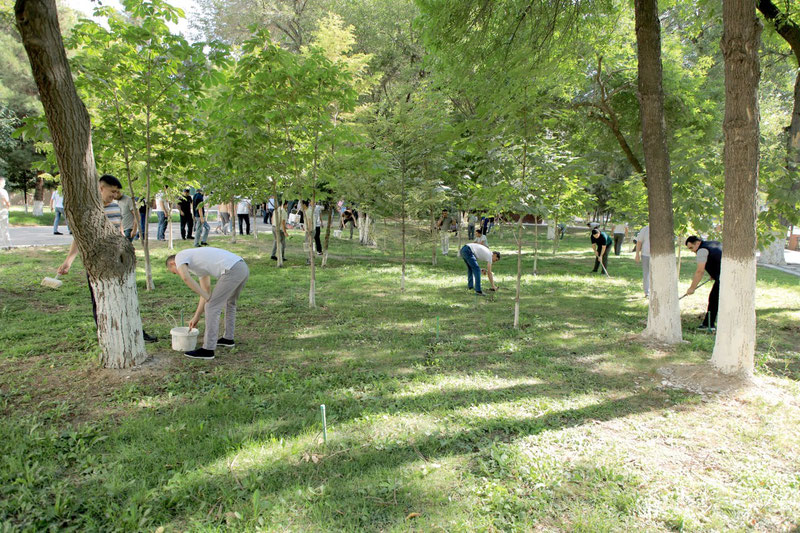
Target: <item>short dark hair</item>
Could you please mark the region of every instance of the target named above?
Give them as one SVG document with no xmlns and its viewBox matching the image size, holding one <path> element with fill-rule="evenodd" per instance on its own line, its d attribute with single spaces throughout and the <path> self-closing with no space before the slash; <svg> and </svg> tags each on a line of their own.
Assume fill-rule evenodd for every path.
<svg viewBox="0 0 800 533">
<path fill-rule="evenodd" d="M 592 235 L 598 235 L 600 234 L 600 230 L 597 228 L 593 228 L 591 232 Z"/>
<path fill-rule="evenodd" d="M 702 242 L 702 240 L 698 237 L 696 235 L 692 235 L 687 238 L 685 242 L 685 245 L 687 245 L 691 243 Z"/>
<path fill-rule="evenodd" d="M 165 261 L 165 265 L 168 267 L 170 263 L 171 262 L 175 262 L 176 255 L 174 254 L 169 256 L 168 256 Z"/>
<path fill-rule="evenodd" d="M 499 260 L 501 256 L 500 252 L 496 251 L 492 251 L 493 255 L 496 255 L 498 260 Z"/>
<path fill-rule="evenodd" d="M 122 189 L 122 185 L 120 181 L 115 176 L 108 174 L 104 174 L 99 178 L 99 182 L 104 183 L 112 187 L 116 187 Z"/>
</svg>

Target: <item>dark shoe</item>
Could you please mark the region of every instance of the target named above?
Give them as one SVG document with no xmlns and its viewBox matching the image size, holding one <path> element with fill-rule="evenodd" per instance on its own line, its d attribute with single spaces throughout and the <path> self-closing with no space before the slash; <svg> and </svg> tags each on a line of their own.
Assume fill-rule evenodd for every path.
<svg viewBox="0 0 800 533">
<path fill-rule="evenodd" d="M 158 338 L 153 336 L 148 335 L 144 330 L 142 332 L 143 336 L 143 340 L 146 342 L 151 343 L 157 342 Z"/>
<path fill-rule="evenodd" d="M 278 258 L 277 257 L 273 255 L 272 257 L 271 255 L 271 259 L 275 261 L 277 261 Z"/>
<path fill-rule="evenodd" d="M 201 242 L 200 245 L 203 246 L 207 246 L 210 245 L 206 242 Z"/>
<path fill-rule="evenodd" d="M 227 339 L 223 337 L 223 338 L 218 339 L 217 344 L 218 346 L 231 347 L 235 346 L 235 343 L 233 339 Z"/>
<path fill-rule="evenodd" d="M 484 292 L 480 291 L 476 291 L 475 294 L 479 296 L 486 296 Z"/>
<path fill-rule="evenodd" d="M 212 350 L 207 350 L 203 348 L 198 348 L 198 349 L 190 351 L 185 352 L 185 356 L 192 359 L 211 360 L 215 359 L 215 352 Z"/>
<path fill-rule="evenodd" d="M 319 256 L 322 256 L 323 254 L 323 252 L 317 252 L 318 257 Z"/>
<path fill-rule="evenodd" d="M 53 234 L 56 235 L 63 235 L 63 233 L 56 231 L 55 230 Z"/>
</svg>

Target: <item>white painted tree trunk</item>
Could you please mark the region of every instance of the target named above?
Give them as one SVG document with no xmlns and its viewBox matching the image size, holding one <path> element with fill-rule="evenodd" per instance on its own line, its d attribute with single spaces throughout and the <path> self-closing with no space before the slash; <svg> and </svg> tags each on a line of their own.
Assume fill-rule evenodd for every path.
<svg viewBox="0 0 800 533">
<path fill-rule="evenodd" d="M 132 270 L 121 279 L 90 279 L 95 297 L 97 309 L 97 333 L 101 352 L 100 361 L 103 368 L 126 368 L 143 363 L 147 358 L 142 332 L 142 325 L 138 305 L 135 270 Z"/>
<path fill-rule="evenodd" d="M 547 224 L 547 238 L 548 240 L 552 240 L 556 239 L 556 225 L 554 220 L 550 220 Z"/>
<path fill-rule="evenodd" d="M 168 216 L 168 233 L 169 231 L 168 247 L 169 251 L 174 249 L 173 240 L 173 224 L 171 210 L 167 212 Z"/>
<path fill-rule="evenodd" d="M 752 374 L 754 362 L 756 316 L 755 311 L 755 299 L 756 261 L 738 261 L 727 257 L 723 253 L 720 280 L 720 301 L 717 332 L 711 363 L 717 369 L 724 374 Z"/>
<path fill-rule="evenodd" d="M 33 205 L 33 215 L 39 217 L 39 216 L 43 216 L 43 201 L 34 200 Z"/>
<path fill-rule="evenodd" d="M 786 246 L 785 231 L 778 231 L 772 236 L 776 239 L 771 244 L 761 251 L 758 261 L 760 263 L 768 265 L 782 266 L 786 264 L 784 251 Z"/>
<path fill-rule="evenodd" d="M 522 264 L 522 242 L 523 232 L 522 219 L 524 215 L 520 213 L 520 217 L 518 221 L 517 236 L 518 251 L 517 258 L 517 267 L 516 286 L 513 327 L 519 330 L 520 306 L 521 286 Z"/>
<path fill-rule="evenodd" d="M 679 300 L 677 289 L 678 281 L 677 271 L 675 267 L 675 258 L 673 254 L 650 255 L 650 293 L 647 326 L 643 333 L 644 337 L 664 343 L 671 344 L 681 343 L 682 337 Z"/>
</svg>

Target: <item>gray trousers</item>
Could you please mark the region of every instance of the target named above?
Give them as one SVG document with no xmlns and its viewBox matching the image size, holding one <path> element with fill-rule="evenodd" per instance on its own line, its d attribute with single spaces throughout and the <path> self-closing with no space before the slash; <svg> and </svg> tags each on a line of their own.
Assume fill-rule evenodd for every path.
<svg viewBox="0 0 800 533">
<path fill-rule="evenodd" d="M 650 269 L 649 271 L 650 263 L 650 256 L 641 255 L 641 259 L 643 280 L 643 287 L 645 296 L 649 296 L 650 282 Z"/>
<path fill-rule="evenodd" d="M 281 230 L 277 230 L 277 239 L 281 244 L 281 257 L 285 260 L 285 249 L 286 245 L 285 236 Z M 277 257 L 277 242 L 273 240 L 273 246 L 271 256 L 273 257 Z M 276 230 L 274 228 L 273 232 L 274 236 L 276 234 Z"/>
<path fill-rule="evenodd" d="M 240 294 L 249 276 L 249 269 L 244 261 L 239 261 L 219 278 L 211 293 L 211 299 L 205 304 L 205 330 L 203 347 L 208 350 L 215 350 L 219 335 L 219 324 L 223 306 L 225 309 L 225 338 L 233 340 L 235 331 L 236 303 Z"/>
</svg>

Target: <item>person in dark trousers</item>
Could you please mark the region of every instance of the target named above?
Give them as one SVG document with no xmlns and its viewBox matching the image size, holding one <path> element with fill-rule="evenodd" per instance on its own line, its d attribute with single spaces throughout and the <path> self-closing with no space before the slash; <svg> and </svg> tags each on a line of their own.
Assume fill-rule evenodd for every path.
<svg viewBox="0 0 800 533">
<path fill-rule="evenodd" d="M 180 215 L 180 224 L 181 238 L 184 240 L 193 239 L 192 230 L 193 232 L 193 219 L 192 210 L 193 206 L 192 197 L 190 193 L 190 189 L 186 188 L 183 192 L 178 204 Z"/>
<path fill-rule="evenodd" d="M 461 248 L 460 253 L 461 257 L 466 263 L 468 272 L 467 276 L 468 290 L 475 290 L 476 294 L 483 296 L 484 294 L 481 289 L 481 270 L 478 261 L 487 261 L 487 266 L 486 271 L 491 286 L 490 290 L 495 291 L 497 288 L 493 281 L 492 266 L 493 262 L 500 261 L 500 253 L 496 251 L 490 251 L 489 248 L 477 243 L 468 243 Z"/>
<path fill-rule="evenodd" d="M 717 241 L 704 241 L 694 235 L 687 238 L 685 245 L 696 254 L 697 268 L 686 294 L 693 294 L 706 271 L 714 282 L 709 296 L 707 313 L 698 329 L 704 331 L 715 331 L 719 304 L 719 280 L 721 267 L 722 247 L 721 243 Z"/>
<path fill-rule="evenodd" d="M 613 242 L 612 238 L 606 233 L 601 231 L 597 228 L 593 228 L 591 235 L 591 242 L 595 255 L 595 264 L 592 272 L 597 272 L 600 267 L 602 258 L 602 264 L 605 269 L 606 274 L 608 270 L 608 258 Z"/>
<path fill-rule="evenodd" d="M 340 225 L 340 229 L 344 230 L 347 224 L 350 224 L 350 238 L 352 241 L 353 235 L 353 229 L 358 227 L 355 217 L 353 213 L 350 209 L 346 209 L 341 216 Z"/>
</svg>

